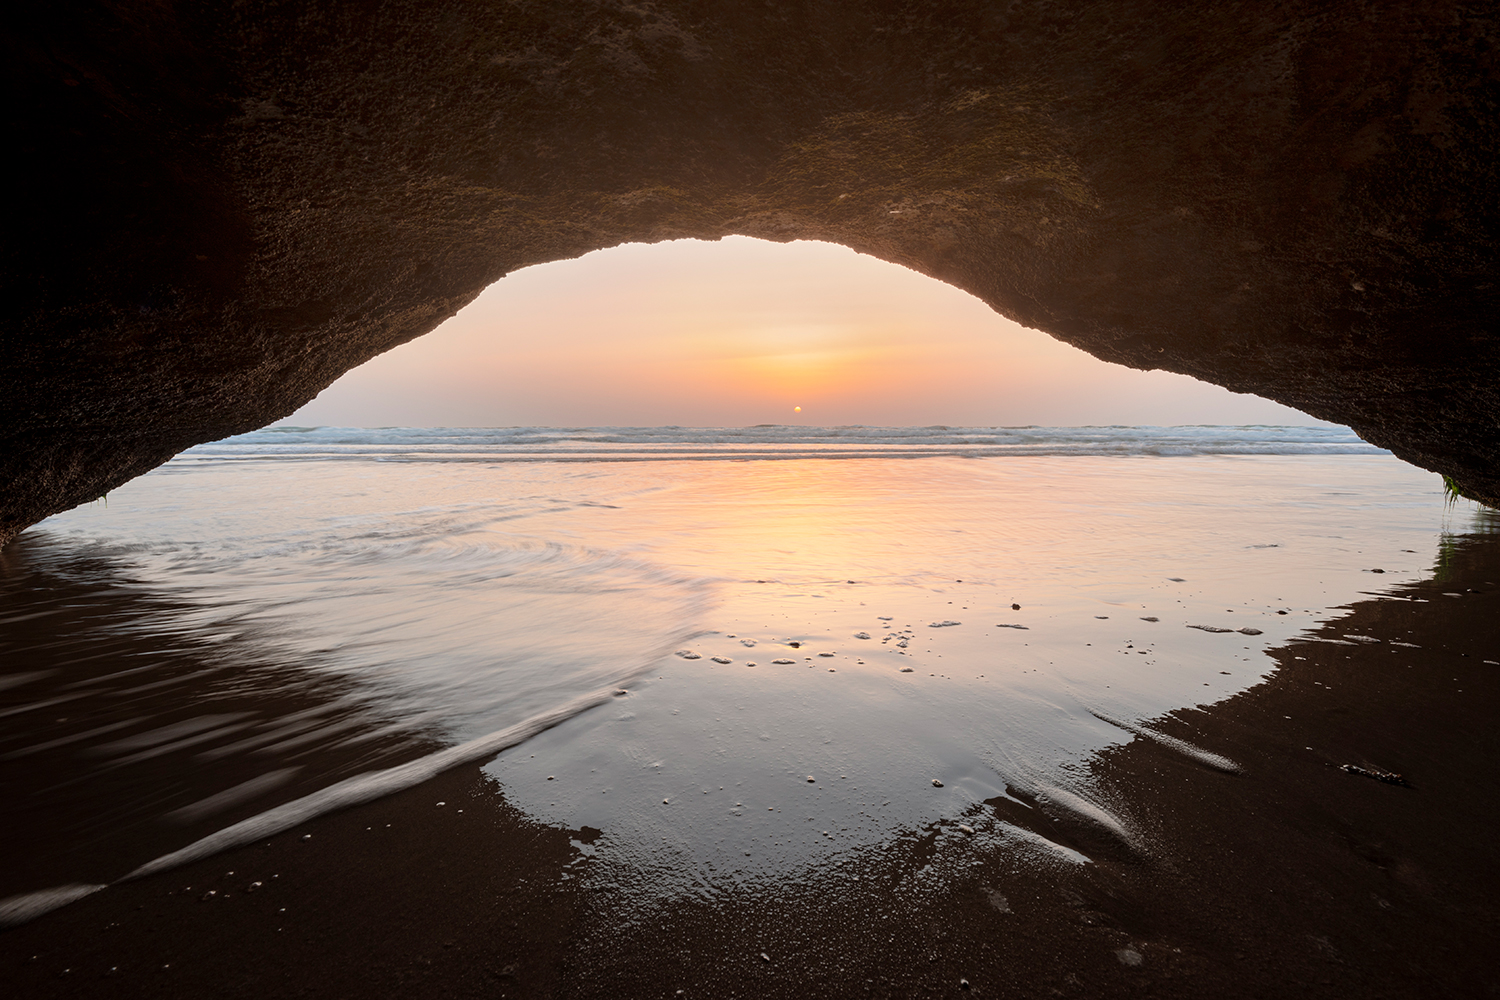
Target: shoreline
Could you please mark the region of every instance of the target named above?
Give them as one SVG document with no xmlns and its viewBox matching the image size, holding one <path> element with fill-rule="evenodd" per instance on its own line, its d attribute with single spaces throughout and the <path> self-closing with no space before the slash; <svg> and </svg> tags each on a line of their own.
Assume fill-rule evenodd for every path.
<svg viewBox="0 0 1500 1000">
<path fill-rule="evenodd" d="M 862 860 L 861 879 L 732 889 L 662 908 L 591 887 L 581 848 L 598 833 L 546 827 L 520 814 L 476 765 L 466 765 L 391 797 L 318 818 L 287 833 L 97 894 L 0 935 L 0 973 L 25 997 L 110 996 L 617 996 L 915 996 L 957 993 L 966 979 L 972 996 L 1415 996 L 1491 996 L 1497 980 L 1486 954 L 1496 935 L 1493 774 L 1500 757 L 1490 712 L 1500 688 L 1500 601 L 1500 539 L 1465 535 L 1447 552 L 1444 577 L 1353 604 L 1348 614 L 1272 652 L 1280 666 L 1269 680 L 1207 708 L 1182 709 L 1151 723 L 1158 732 L 1239 764 L 1241 775 L 1208 768 L 1159 741 L 1141 737 L 1093 758 L 1090 777 L 1142 834 L 1137 845 L 1065 813 L 999 800 L 965 824 L 1027 828 L 1093 858 L 1089 865 L 1037 866 L 1018 853 L 989 849 L 947 820 L 898 838 Z M 1408 788 L 1340 769 L 1401 773 Z"/>
</svg>

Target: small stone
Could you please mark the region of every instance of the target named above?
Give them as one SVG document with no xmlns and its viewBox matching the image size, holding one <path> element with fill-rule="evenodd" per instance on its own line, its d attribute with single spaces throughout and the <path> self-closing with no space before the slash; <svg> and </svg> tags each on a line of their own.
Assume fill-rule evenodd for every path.
<svg viewBox="0 0 1500 1000">
<path fill-rule="evenodd" d="M 961 990 L 966 990 L 970 989 L 970 985 L 969 981 L 965 978 L 961 978 L 959 982 L 959 986 Z"/>
<path fill-rule="evenodd" d="M 312 834 L 304 834 L 301 838 L 302 841 L 308 841 L 312 839 Z"/>
<path fill-rule="evenodd" d="M 867 640 L 871 638 L 870 634 L 862 631 L 855 633 L 854 638 L 863 640 Z"/>
<path fill-rule="evenodd" d="M 675 655 L 688 660 L 695 660 L 701 658 L 701 654 L 690 650 L 679 650 Z"/>
<path fill-rule="evenodd" d="M 1115 952 L 1118 960 L 1124 965 L 1132 967 L 1137 967 L 1143 964 L 1144 959 L 1141 953 L 1134 948 L 1129 947 L 1120 949 Z"/>
<path fill-rule="evenodd" d="M 836 655 L 834 652 L 821 652 L 816 655 L 823 657 L 832 657 Z"/>
<path fill-rule="evenodd" d="M 794 660 L 787 658 L 779 658 L 772 661 L 774 663 L 772 664 L 785 665 L 795 664 Z"/>
<path fill-rule="evenodd" d="M 905 668 L 901 668 L 900 672 L 909 673 L 914 672 L 914 668 L 908 667 Z"/>
<path fill-rule="evenodd" d="M 760 957 L 767 963 L 771 962 L 770 956 L 765 952 L 761 952 Z"/>
<path fill-rule="evenodd" d="M 975 833 L 974 829 L 966 824 L 959 824 L 958 829 L 965 834 L 972 835 Z"/>
<path fill-rule="evenodd" d="M 1262 631 L 1258 629 L 1246 627 L 1248 628 L 1243 628 L 1236 630 L 1240 633 L 1246 635 L 1261 635 Z"/>
<path fill-rule="evenodd" d="M 1017 603 L 1013 603 L 1011 606 L 1011 610 L 1021 610 L 1021 606 Z"/>
<path fill-rule="evenodd" d="M 555 780 L 555 776 L 549 775 L 546 780 L 550 781 Z"/>
<path fill-rule="evenodd" d="M 741 645 L 748 647 L 752 647 L 756 645 L 756 640 L 751 638 L 746 638 L 740 640 Z"/>
<path fill-rule="evenodd" d="M 437 807 L 443 807 L 447 804 L 446 803 L 445 801 L 438 801 L 436 804 Z"/>
<path fill-rule="evenodd" d="M 935 787 L 944 787 L 943 782 L 937 779 L 932 779 L 931 783 Z"/>
<path fill-rule="evenodd" d="M 732 662 L 730 658 L 719 656 L 715 656 L 711 658 L 713 662 L 721 664 L 728 664 Z"/>
<path fill-rule="evenodd" d="M 1159 621 L 1159 618 L 1155 617 L 1141 617 L 1140 620 L 1154 623 Z"/>
</svg>

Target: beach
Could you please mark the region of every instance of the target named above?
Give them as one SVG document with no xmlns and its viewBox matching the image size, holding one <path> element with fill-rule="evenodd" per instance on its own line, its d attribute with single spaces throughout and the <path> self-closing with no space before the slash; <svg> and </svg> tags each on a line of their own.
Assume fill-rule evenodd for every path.
<svg viewBox="0 0 1500 1000">
<path fill-rule="evenodd" d="M 1433 496 L 1431 477 L 1353 442 L 1250 432 L 1159 435 L 1119 430 L 1065 446 L 1034 432 L 1019 455 L 978 436 L 893 440 L 741 442 L 739 461 L 702 461 L 700 439 L 609 441 L 605 457 L 553 440 L 533 453 L 380 441 L 190 453 L 98 507 L 51 520 L 5 550 L 5 708 L 13 723 L 0 757 L 13 812 L 2 895 L 13 901 L 71 885 L 104 887 L 0 932 L 3 973 L 29 996 L 183 995 L 672 996 L 1167 995 L 1488 996 L 1487 943 L 1494 940 L 1490 719 L 1500 668 L 1500 554 L 1492 516 Z M 364 802 L 319 812 L 329 789 L 434 760 L 458 762 Z M 306 819 L 179 865 L 159 859 L 301 802 Z"/>
</svg>

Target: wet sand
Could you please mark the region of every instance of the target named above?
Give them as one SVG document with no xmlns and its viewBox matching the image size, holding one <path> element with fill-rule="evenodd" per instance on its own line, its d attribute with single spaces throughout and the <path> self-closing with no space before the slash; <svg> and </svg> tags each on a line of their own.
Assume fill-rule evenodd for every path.
<svg viewBox="0 0 1500 1000">
<path fill-rule="evenodd" d="M 383 800 L 322 818 L 259 844 L 101 892 L 0 935 L 0 976 L 14 996 L 804 997 L 919 997 L 967 993 L 975 996 L 1339 997 L 1481 997 L 1500 991 L 1492 955 L 1499 936 L 1494 775 L 1500 756 L 1494 725 L 1500 651 L 1500 541 L 1465 535 L 1443 553 L 1437 578 L 1354 603 L 1346 615 L 1272 652 L 1280 668 L 1266 682 L 1204 709 L 1186 709 L 1154 722 L 1157 731 L 1238 763 L 1241 774 L 1218 771 L 1144 736 L 1092 758 L 1089 778 L 1130 821 L 1128 834 L 1043 804 L 1001 798 L 868 851 L 855 879 L 832 873 L 656 906 L 582 878 L 594 832 L 547 828 L 520 814 L 476 765 Z M 1089 856 L 1091 863 L 1041 865 L 982 836 L 1003 821 Z M 1403 776 L 1404 786 L 1342 769 Z"/>
</svg>

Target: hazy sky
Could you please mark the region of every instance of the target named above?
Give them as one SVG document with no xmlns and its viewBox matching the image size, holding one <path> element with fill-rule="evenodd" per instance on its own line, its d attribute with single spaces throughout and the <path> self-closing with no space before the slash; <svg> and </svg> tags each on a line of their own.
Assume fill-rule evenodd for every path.
<svg viewBox="0 0 1500 1000">
<path fill-rule="evenodd" d="M 519 271 L 501 280 L 441 327 L 348 373 L 282 424 L 356 426 L 742 426 L 761 423 L 824 425 L 1028 425 L 1238 423 L 1321 423 L 1298 411 L 1173 374 L 1138 372 L 1096 360 L 1083 352 L 1003 318 L 965 292 L 892 264 L 831 244 L 800 242 L 785 245 L 733 236 L 716 243 L 696 241 L 628 245 Z"/>
</svg>

